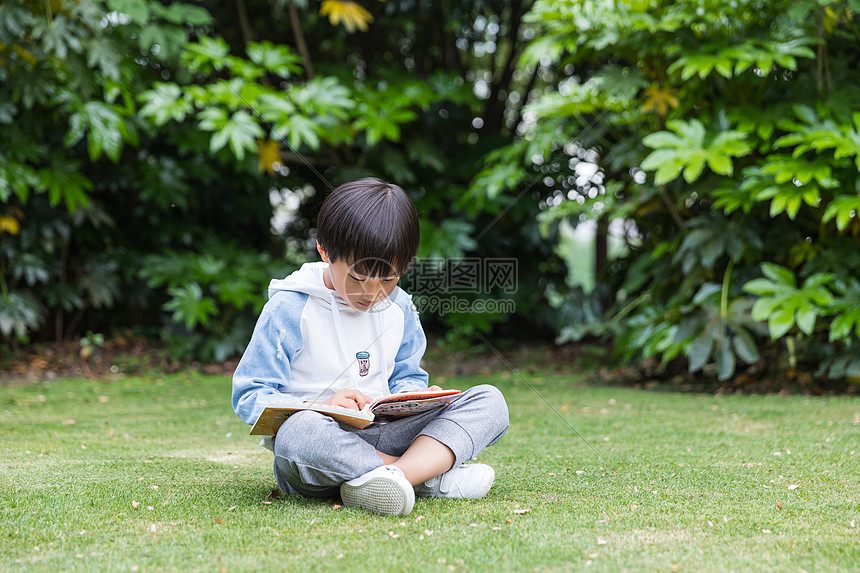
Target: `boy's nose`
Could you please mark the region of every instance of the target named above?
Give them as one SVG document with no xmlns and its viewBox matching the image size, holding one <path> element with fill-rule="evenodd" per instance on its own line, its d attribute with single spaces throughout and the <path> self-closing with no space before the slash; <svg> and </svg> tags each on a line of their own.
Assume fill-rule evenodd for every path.
<svg viewBox="0 0 860 573">
<path fill-rule="evenodd" d="M 365 285 L 365 295 L 374 301 L 380 298 L 384 291 L 382 284 L 379 282 L 375 282 L 368 281 Z"/>
<path fill-rule="evenodd" d="M 378 299 L 384 298 L 385 292 L 384 286 L 380 283 L 377 287 L 375 291 L 373 300 L 380 300 Z"/>
</svg>

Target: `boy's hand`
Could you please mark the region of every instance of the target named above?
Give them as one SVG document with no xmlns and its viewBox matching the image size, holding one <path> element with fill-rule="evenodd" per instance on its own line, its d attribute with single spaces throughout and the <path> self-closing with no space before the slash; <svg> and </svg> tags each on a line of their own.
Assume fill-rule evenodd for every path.
<svg viewBox="0 0 860 573">
<path fill-rule="evenodd" d="M 338 406 L 360 411 L 364 406 L 373 400 L 357 390 L 345 389 L 341 389 L 336 392 L 334 396 L 321 403 Z"/>
<path fill-rule="evenodd" d="M 427 388 L 430 391 L 439 391 L 446 390 L 436 385 L 434 385 Z"/>
</svg>

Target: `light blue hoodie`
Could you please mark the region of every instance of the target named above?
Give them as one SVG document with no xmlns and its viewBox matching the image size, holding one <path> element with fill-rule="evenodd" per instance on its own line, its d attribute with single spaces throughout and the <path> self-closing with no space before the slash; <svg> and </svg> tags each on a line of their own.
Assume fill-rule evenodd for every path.
<svg viewBox="0 0 860 573">
<path fill-rule="evenodd" d="M 426 347 L 426 340 L 414 305 L 409 295 L 398 287 L 388 297 L 366 311 L 353 310 L 335 291 L 326 287 L 322 278 L 327 262 L 307 263 L 287 278 L 272 280 L 269 287 L 269 299 L 259 318 L 250 341 L 233 376 L 232 405 L 238 417 L 252 425 L 269 401 L 323 401 L 342 388 L 356 389 L 372 398 L 403 391 L 428 388 L 428 374 L 419 366 Z"/>
</svg>

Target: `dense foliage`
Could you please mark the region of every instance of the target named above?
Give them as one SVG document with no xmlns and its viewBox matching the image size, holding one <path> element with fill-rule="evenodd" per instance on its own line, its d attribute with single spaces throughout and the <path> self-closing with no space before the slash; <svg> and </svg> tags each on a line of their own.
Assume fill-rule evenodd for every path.
<svg viewBox="0 0 860 573">
<path fill-rule="evenodd" d="M 499 193 L 515 193 L 531 185 L 536 172 L 555 196 L 539 216 L 545 222 L 564 220 L 576 226 L 593 220 L 603 236 L 614 220 L 627 242 L 628 254 L 615 260 L 599 259 L 599 284 L 593 291 L 573 290 L 560 306 L 567 318 L 561 329 L 562 341 L 597 335 L 613 338 L 619 354 L 629 358 L 658 357 L 665 363 L 682 356 L 692 372 L 703 370 L 725 381 L 741 369 L 810 368 L 825 376 L 860 376 L 860 113 L 860 81 L 855 71 L 860 65 L 860 3 L 856 1 L 621 2 L 544 0 L 537 2 L 527 20 L 541 28 L 526 57 L 564 71 L 563 79 L 526 108 L 522 139 L 495 153 L 471 191 L 493 202 Z"/>
<path fill-rule="evenodd" d="M 814 368 L 823 376 L 860 376 L 860 115 L 856 110 L 860 0 L 617 2 L 595 0 L 483 1 L 449 3 L 304 1 L 176 3 L 153 0 L 8 0 L 0 6 L 0 331 L 3 345 L 129 328 L 160 337 L 179 355 L 222 359 L 240 352 L 263 300 L 266 281 L 313 257 L 314 215 L 328 188 L 368 174 L 398 182 L 412 194 L 422 216 L 422 261 L 516 261 L 515 288 L 487 281 L 454 294 L 467 304 L 487 297 L 515 302 L 516 313 L 490 308 L 423 309 L 428 328 L 443 328 L 451 342 L 484 333 L 537 336 L 558 332 L 561 342 L 595 336 L 611 339 L 623 359 L 657 358 L 726 380 L 742 370 Z M 557 253 L 560 229 L 591 224 L 596 229 L 596 287 L 565 284 L 566 268 Z M 607 238 L 613 232 L 627 244 L 621 255 L 610 256 Z M 433 293 L 451 295 L 452 274 Z"/>
<path fill-rule="evenodd" d="M 541 292 L 548 281 L 562 278 L 563 266 L 537 231 L 536 204 L 516 206 L 503 218 L 462 201 L 478 161 L 489 150 L 508 141 L 530 90 L 543 84 L 534 73 L 520 73 L 515 66 L 527 39 L 519 27 L 527 6 L 521 2 L 475 2 L 443 7 L 380 2 L 363 8 L 349 2 L 208 3 L 204 6 L 148 0 L 95 0 L 39 2 L 13 0 L 0 6 L 0 223 L 0 264 L 3 274 L 0 302 L 0 334 L 7 343 L 72 338 L 89 331 L 106 332 L 131 326 L 145 334 L 159 334 L 180 355 L 219 359 L 240 352 L 261 304 L 269 276 L 283 276 L 303 260 L 312 258 L 313 217 L 325 192 L 337 183 L 366 174 L 400 182 L 413 196 L 422 217 L 422 257 L 435 260 L 504 257 L 518 260 L 518 291 L 499 293 L 515 299 L 521 316 L 498 312 L 427 312 L 429 327 L 444 325 L 452 341 L 506 322 L 513 332 L 519 321 L 548 328 L 549 321 L 541 316 Z M 466 299 L 496 292 L 463 292 Z"/>
</svg>

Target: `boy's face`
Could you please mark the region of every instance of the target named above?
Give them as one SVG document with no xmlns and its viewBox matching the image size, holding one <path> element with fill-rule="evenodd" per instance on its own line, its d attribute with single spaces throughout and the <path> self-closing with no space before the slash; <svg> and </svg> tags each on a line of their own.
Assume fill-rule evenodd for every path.
<svg viewBox="0 0 860 573">
<path fill-rule="evenodd" d="M 350 263 L 341 258 L 336 261 L 332 262 L 323 248 L 318 243 L 318 249 L 323 261 L 329 265 L 324 277 L 325 283 L 327 287 L 336 291 L 351 308 L 362 311 L 366 311 L 370 309 L 376 304 L 390 295 L 396 287 L 399 279 L 399 274 L 385 277 L 369 277 L 360 273 L 352 267 Z"/>
</svg>

